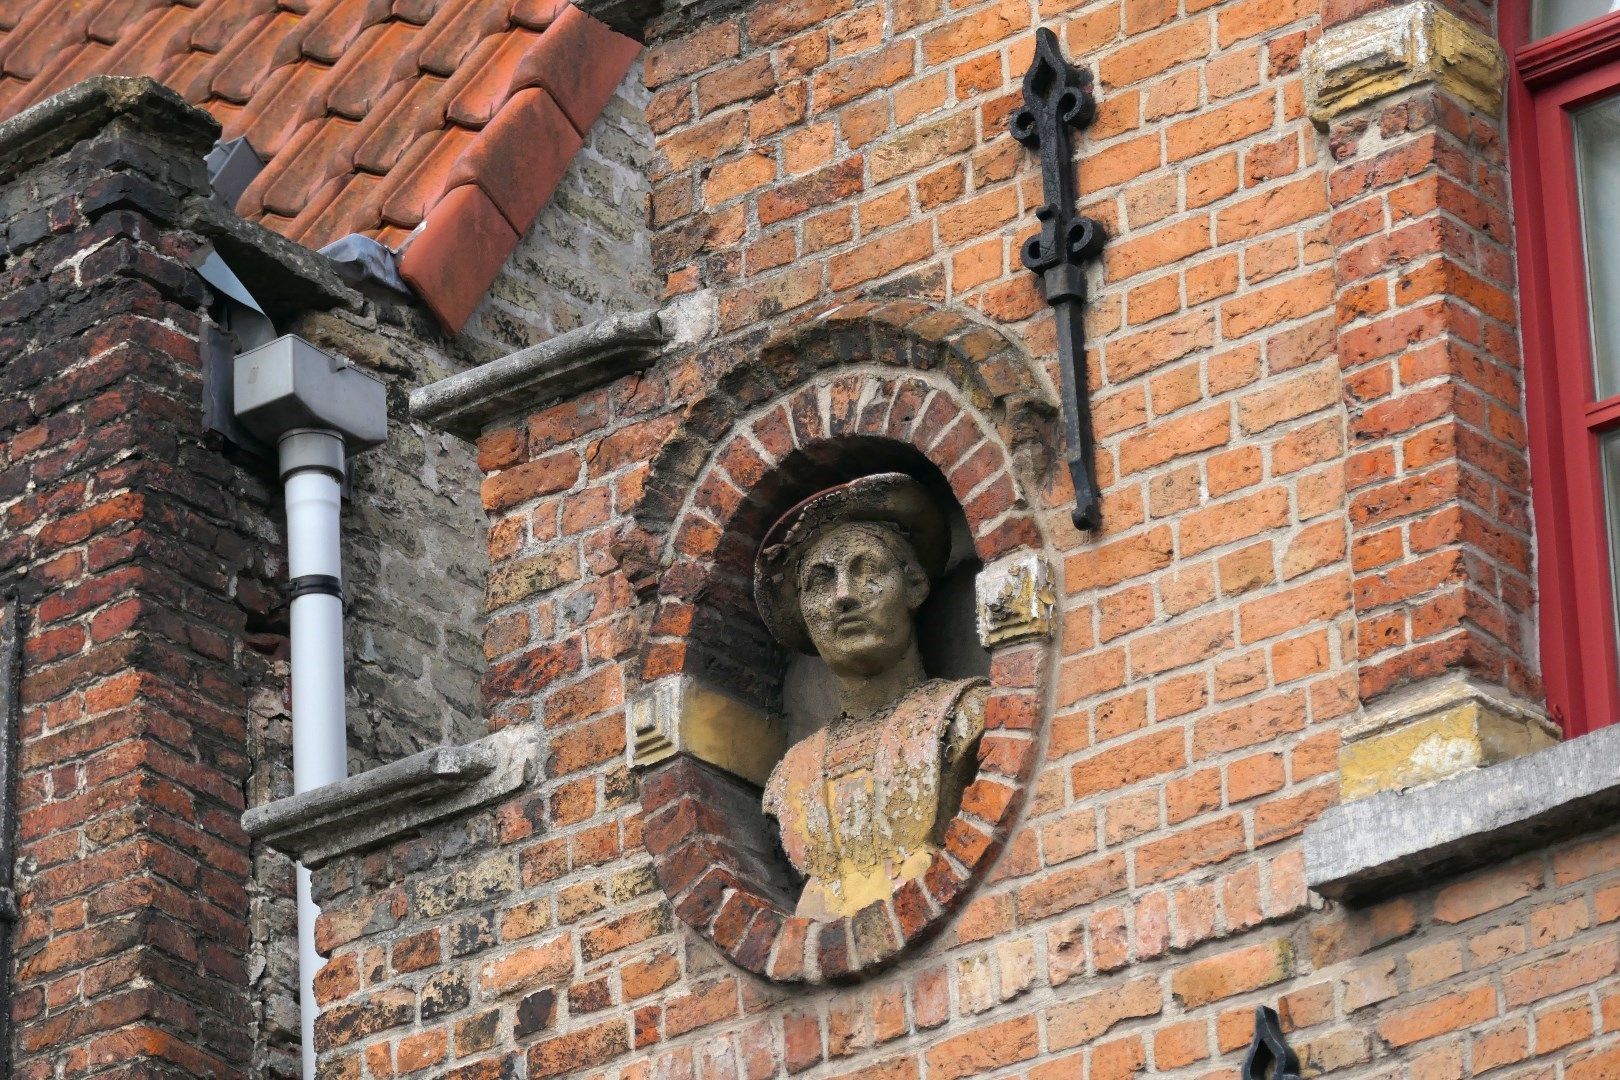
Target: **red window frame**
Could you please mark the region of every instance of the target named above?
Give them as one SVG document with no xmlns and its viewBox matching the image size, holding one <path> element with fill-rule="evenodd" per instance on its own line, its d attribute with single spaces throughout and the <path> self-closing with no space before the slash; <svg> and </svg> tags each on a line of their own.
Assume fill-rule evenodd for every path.
<svg viewBox="0 0 1620 1080">
<path fill-rule="evenodd" d="M 1620 428 L 1620 395 L 1597 402 L 1592 370 L 1584 249 L 1579 213 L 1570 109 L 1620 92 L 1620 13 L 1611 14 L 1537 41 L 1530 41 L 1531 0 L 1505 0 L 1500 8 L 1500 35 L 1508 60 L 1509 143 L 1515 210 L 1527 424 L 1531 457 L 1541 614 L 1541 659 L 1549 709 L 1569 738 L 1620 720 L 1620 665 L 1617 661 L 1615 595 L 1611 578 L 1609 535 L 1599 453 L 1599 435 Z"/>
</svg>

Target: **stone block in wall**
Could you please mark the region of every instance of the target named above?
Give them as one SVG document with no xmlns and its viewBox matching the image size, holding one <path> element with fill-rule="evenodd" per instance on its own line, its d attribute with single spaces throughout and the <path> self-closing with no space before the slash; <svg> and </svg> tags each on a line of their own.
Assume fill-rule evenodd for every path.
<svg viewBox="0 0 1620 1080">
<path fill-rule="evenodd" d="M 1560 737 L 1557 727 L 1538 710 L 1497 689 L 1459 674 L 1418 684 L 1378 703 L 1344 728 L 1340 761 L 1342 797 L 1348 800 L 1366 797 L 1381 791 L 1411 788 L 1471 769 L 1518 757 L 1556 744 Z"/>
<path fill-rule="evenodd" d="M 638 770 L 653 766 L 683 752 L 762 787 L 786 747 L 786 726 L 780 719 L 704 685 L 700 680 L 684 674 L 661 679 L 647 685 L 631 701 L 627 711 L 631 761 Z"/>
<path fill-rule="evenodd" d="M 1417 0 L 1332 28 L 1305 51 L 1307 110 L 1313 120 L 1323 123 L 1419 84 L 1434 83 L 1460 100 L 1491 116 L 1500 115 L 1506 66 L 1501 46 L 1489 35 L 1432 0 Z"/>
</svg>

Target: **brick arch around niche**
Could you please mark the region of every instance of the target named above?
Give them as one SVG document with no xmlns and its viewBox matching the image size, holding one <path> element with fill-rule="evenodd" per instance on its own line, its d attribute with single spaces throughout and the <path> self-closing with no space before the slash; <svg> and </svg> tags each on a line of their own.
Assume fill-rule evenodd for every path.
<svg viewBox="0 0 1620 1080">
<path fill-rule="evenodd" d="M 1038 741 L 1053 657 L 1044 539 L 1036 506 L 1051 400 L 1026 355 L 1002 335 L 955 313 L 910 302 L 841 308 L 766 343 L 756 363 L 721 380 L 711 413 L 700 401 L 652 465 L 648 530 L 665 534 L 639 689 L 630 708 L 648 851 L 677 915 L 743 968 L 774 981 L 819 983 L 844 979 L 885 967 L 909 945 L 936 931 L 998 855 L 1019 809 Z M 759 787 L 787 743 L 777 712 L 785 657 L 766 632 L 751 599 L 751 564 L 763 533 L 782 511 L 809 494 L 858 475 L 894 469 L 912 473 L 961 510 L 971 555 L 981 562 L 978 603 L 981 639 L 989 650 L 991 691 L 976 775 L 926 875 L 848 918 L 813 921 L 793 914 L 797 889 L 759 804 Z"/>
</svg>

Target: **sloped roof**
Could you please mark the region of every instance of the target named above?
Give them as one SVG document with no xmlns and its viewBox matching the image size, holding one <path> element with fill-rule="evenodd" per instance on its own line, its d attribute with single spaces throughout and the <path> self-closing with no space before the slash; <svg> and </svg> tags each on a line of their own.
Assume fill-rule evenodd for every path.
<svg viewBox="0 0 1620 1080">
<path fill-rule="evenodd" d="M 238 201 L 237 212 L 313 249 L 355 232 L 401 249 L 400 272 L 448 327 L 458 331 L 551 194 L 641 46 L 563 0 L 0 0 L 0 120 L 93 74 L 150 75 L 217 117 L 227 139 L 244 136 L 268 165 Z"/>
</svg>

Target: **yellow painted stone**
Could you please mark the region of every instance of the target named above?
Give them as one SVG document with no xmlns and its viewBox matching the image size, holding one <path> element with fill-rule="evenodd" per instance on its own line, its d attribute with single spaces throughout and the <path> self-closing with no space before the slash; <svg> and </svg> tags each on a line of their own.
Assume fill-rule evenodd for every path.
<svg viewBox="0 0 1620 1080">
<path fill-rule="evenodd" d="M 660 681 L 632 701 L 629 711 L 632 739 L 631 764 L 643 769 L 683 752 L 762 787 L 786 747 L 785 726 L 764 712 L 725 695 L 689 677 L 681 676 Z"/>
<path fill-rule="evenodd" d="M 682 748 L 694 756 L 762 786 L 786 747 L 785 728 L 763 713 L 694 682 L 684 701 L 680 719 Z"/>
<path fill-rule="evenodd" d="M 1402 724 L 1388 725 L 1384 730 L 1341 747 L 1341 798 L 1349 800 L 1426 783 L 1471 768 L 1485 766 L 1533 752 L 1555 744 L 1556 739 L 1544 726 L 1529 719 L 1498 713 L 1480 700 L 1467 700 Z"/>
<path fill-rule="evenodd" d="M 981 571 L 976 582 L 978 630 L 981 644 L 988 649 L 1012 642 L 1049 636 L 1052 632 L 1053 614 L 1056 600 L 1049 564 L 1039 556 L 1026 553 L 997 562 Z"/>
<path fill-rule="evenodd" d="M 1435 82 L 1463 102 L 1490 115 L 1500 115 L 1506 66 L 1502 49 L 1492 37 L 1430 0 L 1419 1 L 1384 10 L 1328 31 L 1308 49 L 1305 58 L 1307 113 L 1320 124 L 1421 83 Z"/>
</svg>

